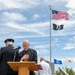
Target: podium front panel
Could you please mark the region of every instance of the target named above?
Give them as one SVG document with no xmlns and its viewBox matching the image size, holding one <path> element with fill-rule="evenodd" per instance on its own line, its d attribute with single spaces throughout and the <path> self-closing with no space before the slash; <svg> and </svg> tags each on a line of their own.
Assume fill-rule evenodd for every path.
<svg viewBox="0 0 75 75">
<path fill-rule="evenodd" d="M 18 71 L 18 68 L 21 67 L 28 67 L 28 70 L 31 71 L 37 71 L 38 69 L 38 68 L 35 62 L 30 62 L 26 61 L 28 62 L 7 62 L 11 68 L 15 71 Z"/>
</svg>

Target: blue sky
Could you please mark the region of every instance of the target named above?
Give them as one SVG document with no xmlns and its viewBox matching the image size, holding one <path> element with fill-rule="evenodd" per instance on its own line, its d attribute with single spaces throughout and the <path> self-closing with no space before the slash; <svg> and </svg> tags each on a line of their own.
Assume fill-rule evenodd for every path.
<svg viewBox="0 0 75 75">
<path fill-rule="evenodd" d="M 15 40 L 14 47 L 21 46 L 21 50 L 23 49 L 22 46 L 23 39 L 24 40 L 28 39 L 30 43 L 30 47 L 36 50 L 38 54 L 38 58 L 41 57 L 43 57 L 49 61 L 50 61 L 50 15 L 51 17 L 50 12 L 49 4 L 53 10 L 62 11 L 64 12 L 65 11 L 69 13 L 69 19 L 68 21 L 61 19 L 63 20 L 51 20 L 52 23 L 59 24 L 64 24 L 64 29 L 62 30 L 55 31 L 52 29 L 51 28 L 52 34 L 51 33 L 52 41 L 52 59 L 59 59 L 63 61 L 63 64 L 61 65 L 55 65 L 55 67 L 63 66 L 72 67 L 74 68 L 75 67 L 74 63 L 73 63 L 67 64 L 65 61 L 67 59 L 73 60 L 73 62 L 74 62 L 75 58 L 75 7 L 74 0 L 0 0 L 0 47 L 1 47 L 5 46 L 4 41 L 4 40 L 8 38 L 13 38 Z"/>
</svg>

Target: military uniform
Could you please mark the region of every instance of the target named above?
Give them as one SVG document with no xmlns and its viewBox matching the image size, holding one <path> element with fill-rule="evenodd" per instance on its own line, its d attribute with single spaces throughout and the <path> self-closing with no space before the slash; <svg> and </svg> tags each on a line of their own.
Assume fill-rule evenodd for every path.
<svg viewBox="0 0 75 75">
<path fill-rule="evenodd" d="M 20 59 L 26 54 L 30 55 L 29 56 L 28 62 L 29 61 L 35 61 L 33 62 L 37 63 L 37 52 L 34 50 L 29 48 L 27 51 L 23 50 L 24 51 L 21 51 L 19 55 Z M 30 75 L 35 75 L 33 71 L 30 71 Z"/>
<path fill-rule="evenodd" d="M 9 45 L 0 49 L 0 75 L 15 75 L 16 74 L 10 67 L 7 63 L 7 62 L 12 61 L 13 61 L 15 52 L 16 51 L 12 49 L 15 48 L 11 45 Z M 17 50 L 16 52 L 16 56 L 15 61 L 18 61 L 19 59 L 19 54 Z M 6 41 L 5 40 L 5 42 L 6 42 Z"/>
<path fill-rule="evenodd" d="M 13 61 L 15 52 L 16 51 L 12 49 L 14 48 L 10 45 L 9 46 L 1 48 L 0 55 L 0 60 L 1 58 L 0 62 L 1 60 L 0 65 L 0 75 L 15 75 L 15 73 L 10 67 L 7 63 L 9 61 Z M 15 61 L 18 61 L 19 60 L 18 56 L 19 58 L 18 52 L 16 52 L 16 56 Z"/>
</svg>

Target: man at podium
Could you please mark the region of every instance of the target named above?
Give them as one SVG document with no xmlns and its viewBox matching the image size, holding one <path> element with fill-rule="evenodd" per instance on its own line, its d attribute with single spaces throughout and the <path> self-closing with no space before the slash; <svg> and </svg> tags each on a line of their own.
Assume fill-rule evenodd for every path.
<svg viewBox="0 0 75 75">
<path fill-rule="evenodd" d="M 33 62 L 37 63 L 37 52 L 34 50 L 28 47 L 30 46 L 30 45 L 28 40 L 24 40 L 23 42 L 23 46 L 24 50 L 20 52 L 19 57 L 20 55 L 20 60 L 23 61 L 35 61 Z M 35 75 L 33 71 L 30 71 L 30 75 Z"/>
<path fill-rule="evenodd" d="M 4 41 L 6 45 L 6 47 L 2 47 L 0 50 L 0 75 L 15 75 L 16 74 L 10 67 L 7 63 L 9 61 L 13 61 L 15 52 L 13 45 L 14 41 L 13 39 L 7 39 Z M 16 51 L 15 61 L 18 61 L 19 57 L 19 53 Z"/>
</svg>

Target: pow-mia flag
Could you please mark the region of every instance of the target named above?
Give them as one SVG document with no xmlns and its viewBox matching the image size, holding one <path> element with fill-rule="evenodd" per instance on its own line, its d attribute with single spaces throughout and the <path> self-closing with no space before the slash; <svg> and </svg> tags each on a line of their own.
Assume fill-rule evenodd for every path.
<svg viewBox="0 0 75 75">
<path fill-rule="evenodd" d="M 64 25 L 57 25 L 53 23 L 53 30 L 62 30 Z"/>
</svg>

